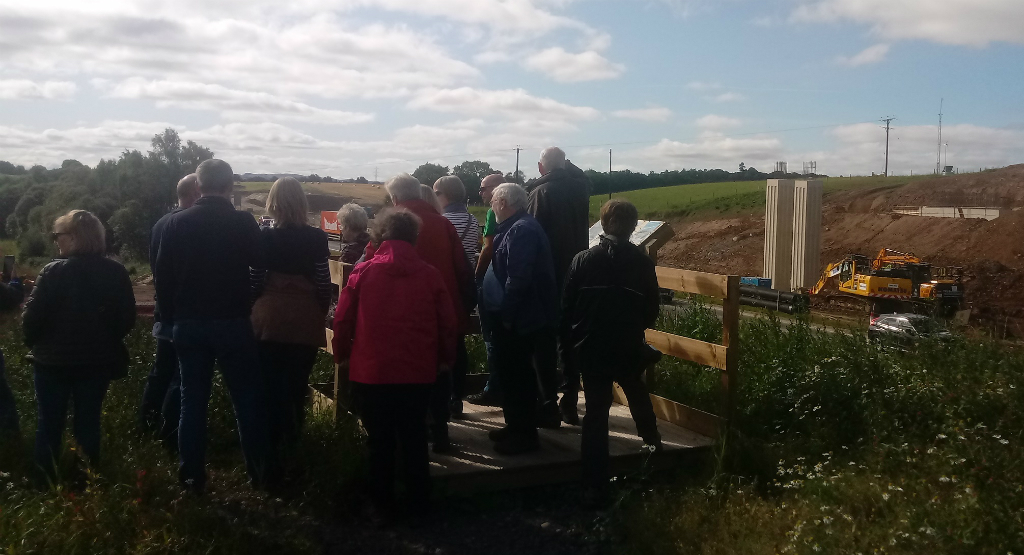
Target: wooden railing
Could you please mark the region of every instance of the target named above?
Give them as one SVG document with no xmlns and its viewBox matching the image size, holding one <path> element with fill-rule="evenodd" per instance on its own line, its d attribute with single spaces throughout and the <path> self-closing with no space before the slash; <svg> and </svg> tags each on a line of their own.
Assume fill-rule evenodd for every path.
<svg viewBox="0 0 1024 555">
<path fill-rule="evenodd" d="M 732 417 L 738 378 L 739 342 L 739 277 L 706 273 L 662 267 L 656 267 L 660 287 L 670 290 L 702 295 L 723 300 L 723 325 L 722 344 L 711 343 L 650 329 L 646 331 L 646 341 L 666 355 L 712 367 L 721 372 L 721 401 L 717 416 L 652 394 L 651 399 L 658 417 L 707 436 L 717 437 Z M 332 399 L 342 399 L 341 406 L 345 405 L 347 369 L 344 365 L 336 365 Z M 329 263 L 332 282 L 342 288 L 353 266 L 332 259 Z M 616 402 L 627 404 L 624 394 L 616 387 Z M 327 351 L 332 352 L 331 340 L 333 333 L 327 328 Z M 333 403 L 332 410 L 336 415 L 339 403 Z"/>
<path fill-rule="evenodd" d="M 732 418 L 738 381 L 739 341 L 739 276 L 720 275 L 658 266 L 656 270 L 660 287 L 671 290 L 723 299 L 723 325 L 722 344 L 711 343 L 650 329 L 646 330 L 646 341 L 666 355 L 708 366 L 720 371 L 721 393 L 718 414 L 708 413 L 652 394 L 651 399 L 658 417 L 662 419 L 711 437 L 717 437 Z M 626 405 L 625 395 L 616 387 L 616 401 Z"/>
</svg>

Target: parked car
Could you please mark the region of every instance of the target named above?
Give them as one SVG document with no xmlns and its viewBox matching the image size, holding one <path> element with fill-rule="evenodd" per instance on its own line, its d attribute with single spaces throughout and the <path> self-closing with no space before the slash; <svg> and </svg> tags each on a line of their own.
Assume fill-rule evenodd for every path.
<svg viewBox="0 0 1024 555">
<path fill-rule="evenodd" d="M 901 313 L 879 315 L 871 321 L 868 328 L 868 339 L 874 341 L 891 341 L 903 345 L 912 345 L 923 339 L 929 339 L 946 340 L 952 337 L 950 333 L 939 321 L 925 315 Z"/>
</svg>

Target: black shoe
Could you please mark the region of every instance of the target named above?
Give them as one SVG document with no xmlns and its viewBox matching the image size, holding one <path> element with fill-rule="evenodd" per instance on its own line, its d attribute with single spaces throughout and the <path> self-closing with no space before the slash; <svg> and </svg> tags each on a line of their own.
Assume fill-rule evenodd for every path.
<svg viewBox="0 0 1024 555">
<path fill-rule="evenodd" d="M 540 450 L 539 439 L 535 436 L 512 435 L 496 443 L 494 447 L 497 452 L 504 455 L 516 455 Z"/>
<path fill-rule="evenodd" d="M 607 486 L 601 487 L 590 486 L 584 489 L 581 500 L 582 509 L 587 510 L 600 511 L 606 509 L 611 503 L 611 498 Z"/>
<path fill-rule="evenodd" d="M 492 441 L 496 442 L 500 442 L 506 439 L 510 436 L 510 430 L 508 426 L 506 426 L 501 428 L 488 431 L 488 438 Z"/>
<path fill-rule="evenodd" d="M 569 425 L 576 426 L 580 425 L 580 419 L 578 413 L 577 406 L 578 394 L 567 394 L 562 395 L 558 406 L 562 421 Z"/>
<path fill-rule="evenodd" d="M 463 405 L 463 401 L 459 400 L 452 400 L 449 404 L 450 417 L 453 419 L 464 419 L 465 417 L 464 409 Z"/>
<path fill-rule="evenodd" d="M 453 450 L 453 446 L 450 440 L 447 427 L 443 429 L 435 429 L 433 435 L 432 446 L 431 448 L 433 453 L 440 454 L 449 453 Z"/>
<path fill-rule="evenodd" d="M 465 401 L 471 404 L 482 406 L 501 407 L 502 399 L 502 395 L 486 391 L 483 392 L 467 396 Z"/>
<path fill-rule="evenodd" d="M 539 428 L 552 429 L 556 429 L 560 428 L 562 421 L 562 415 L 558 406 L 552 401 L 541 406 L 538 411 L 537 418 L 537 425 Z"/>
</svg>

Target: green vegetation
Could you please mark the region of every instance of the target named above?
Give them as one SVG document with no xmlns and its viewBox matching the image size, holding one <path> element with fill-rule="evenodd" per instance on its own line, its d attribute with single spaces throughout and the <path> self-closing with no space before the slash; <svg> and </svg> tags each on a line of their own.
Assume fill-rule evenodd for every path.
<svg viewBox="0 0 1024 555">
<path fill-rule="evenodd" d="M 619 518 L 631 553 L 992 553 L 1019 553 L 1024 544 L 1024 366 L 1024 355 L 990 342 L 959 338 L 953 342 L 925 344 L 910 353 L 867 343 L 862 334 L 815 332 L 804 322 L 786 327 L 771 318 L 744 321 L 741 330 L 742 354 L 736 420 L 707 475 L 626 498 Z M 656 392 L 706 410 L 715 410 L 718 397 L 718 372 L 675 360 L 663 360 L 654 377 Z M 662 319 L 659 328 L 714 341 L 721 336 L 715 315 L 697 302 L 680 315 Z"/>
<path fill-rule="evenodd" d="M 217 377 L 210 409 L 209 447 L 210 491 L 203 497 L 183 495 L 177 485 L 175 459 L 153 440 L 139 437 L 135 429 L 135 415 L 154 348 L 148 322 L 140 322 L 128 340 L 134 360 L 128 378 L 113 382 L 105 404 L 103 456 L 99 472 L 81 475 L 69 469 L 65 486 L 53 492 L 33 489 L 30 459 L 35 412 L 31 372 L 17 326 L 8 326 L 0 334 L 0 340 L 8 366 L 7 375 L 18 401 L 23 438 L 1 438 L 0 459 L 0 554 L 142 553 L 307 553 L 320 551 L 317 514 L 336 513 L 334 502 L 337 496 L 351 496 L 352 478 L 363 470 L 363 450 L 357 424 L 351 418 L 337 425 L 324 418 L 312 417 L 295 457 L 306 464 L 288 490 L 274 497 L 252 491 L 246 482 L 230 401 Z M 333 371 L 326 354 L 315 371 L 314 381 Z M 70 455 L 62 467 L 74 468 Z"/>
<path fill-rule="evenodd" d="M 580 525 L 615 553 L 966 553 L 993 554 L 1018 553 L 1024 540 L 1024 362 L 1024 355 L 990 342 L 961 338 L 949 343 L 924 345 L 912 354 L 867 343 L 861 334 L 817 332 L 801 321 L 785 328 L 777 319 L 744 320 L 736 421 L 706 465 L 686 469 L 678 475 L 618 481 L 619 503 L 607 514 L 580 513 Z M 276 498 L 251 491 L 246 484 L 229 401 L 218 386 L 211 406 L 210 447 L 211 491 L 202 498 L 181 495 L 176 487 L 174 461 L 157 443 L 134 435 L 135 410 L 154 347 L 146 325 L 140 324 L 129 340 L 134 361 L 130 377 L 114 383 L 104 411 L 104 461 L 98 473 L 61 490 L 40 492 L 30 488 L 28 460 L 35 415 L 30 371 L 15 327 L 0 333 L 25 433 L 0 449 L 0 553 L 294 553 L 319 551 L 331 519 L 350 519 L 358 507 L 340 510 L 334 499 L 352 499 L 364 465 L 361 435 L 351 418 L 338 424 L 313 416 L 296 457 L 305 465 L 288 491 Z M 666 357 L 653 374 L 655 392 L 705 410 L 717 410 L 718 372 Z M 679 312 L 663 316 L 658 328 L 716 342 L 722 330 L 714 313 L 697 299 Z M 333 371 L 326 355 L 320 360 L 311 381 L 326 381 Z M 476 366 L 481 365 L 482 346 L 474 340 L 470 349 Z M 484 495 L 458 503 L 491 504 Z"/>
<path fill-rule="evenodd" d="M 126 258 L 146 259 L 150 227 L 175 203 L 175 186 L 180 177 L 193 170 L 200 162 L 213 156 L 210 150 L 191 141 L 183 142 L 172 128 L 152 137 L 152 150 L 144 154 L 134 150 L 123 152 L 117 160 L 101 160 L 93 169 L 75 160 L 65 160 L 60 168 L 49 170 L 40 165 L 27 169 L 4 162 L 0 166 L 0 237 L 16 239 L 19 261 L 36 267 L 56 254 L 49 237 L 54 219 L 71 209 L 85 209 L 95 214 L 108 228 L 108 251 Z"/>
</svg>

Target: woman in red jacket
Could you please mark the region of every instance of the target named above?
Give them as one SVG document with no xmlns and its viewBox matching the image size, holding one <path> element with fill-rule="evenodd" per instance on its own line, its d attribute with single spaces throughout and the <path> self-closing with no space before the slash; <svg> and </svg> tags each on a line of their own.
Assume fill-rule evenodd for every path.
<svg viewBox="0 0 1024 555">
<path fill-rule="evenodd" d="M 377 518 L 386 521 L 395 516 L 394 484 L 397 446 L 402 450 L 408 505 L 413 513 L 427 510 L 430 487 L 426 428 L 424 424 L 432 388 L 439 371 L 447 371 L 454 364 L 456 353 L 457 321 L 449 294 L 440 272 L 419 257 L 415 247 L 421 219 L 406 210 L 396 209 L 383 211 L 375 220 L 374 243 L 378 246 L 373 257 L 355 268 L 341 293 L 335 314 L 333 348 L 336 361 L 348 361 L 355 402 L 368 436 L 373 504 Z"/>
</svg>

